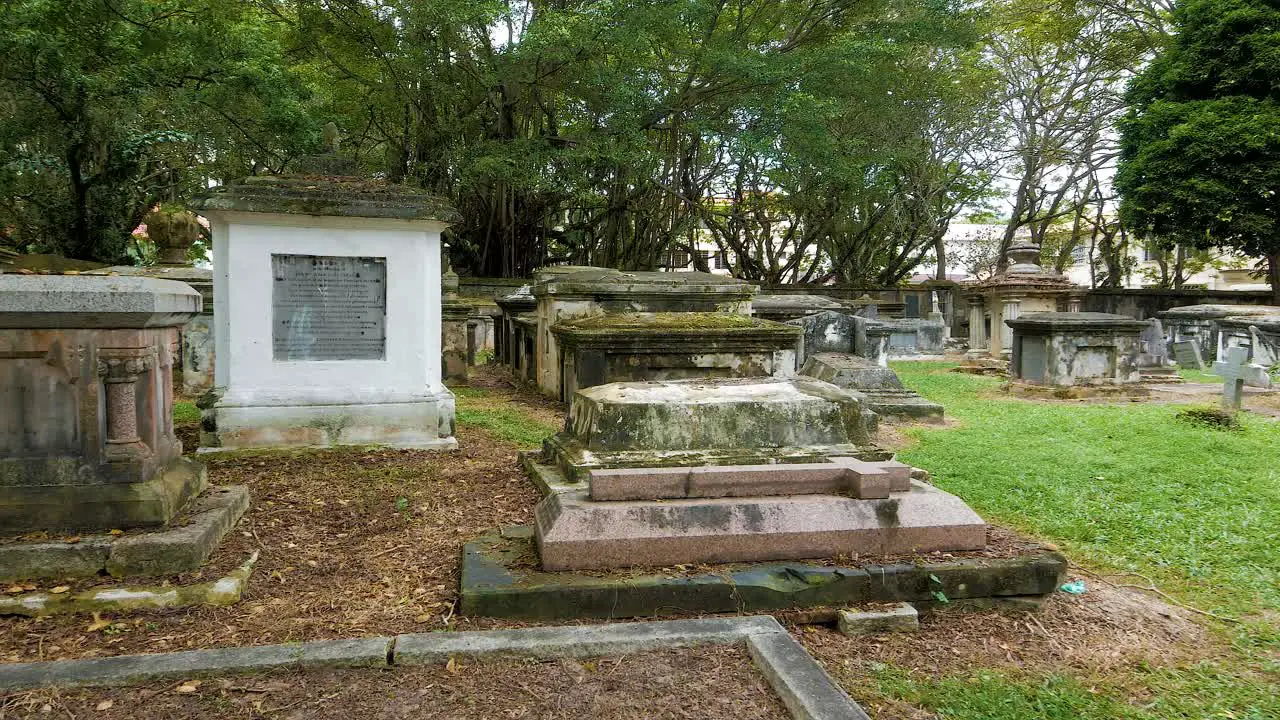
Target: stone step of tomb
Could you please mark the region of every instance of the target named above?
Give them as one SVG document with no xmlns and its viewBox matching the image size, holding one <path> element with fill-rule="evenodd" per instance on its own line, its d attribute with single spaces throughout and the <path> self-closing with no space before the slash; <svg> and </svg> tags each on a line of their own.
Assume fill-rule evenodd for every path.
<svg viewBox="0 0 1280 720">
<path fill-rule="evenodd" d="M 960 498 L 914 480 L 910 492 L 893 493 L 886 499 L 860 499 L 837 495 L 807 495 L 741 498 L 701 498 L 596 502 L 585 492 L 552 493 L 536 509 L 536 538 L 543 571 L 598 570 L 629 567 L 734 562 L 754 562 L 836 557 L 840 555 L 892 555 L 982 549 L 986 543 L 987 524 Z"/>
<path fill-rule="evenodd" d="M 758 497 L 785 495 L 846 494 L 860 498 L 888 498 L 891 492 L 910 491 L 911 467 L 895 461 L 868 462 L 852 458 L 833 458 L 832 462 L 691 467 L 666 467 L 594 469 L 588 473 L 592 501 L 647 500 L 691 498 Z"/>
</svg>

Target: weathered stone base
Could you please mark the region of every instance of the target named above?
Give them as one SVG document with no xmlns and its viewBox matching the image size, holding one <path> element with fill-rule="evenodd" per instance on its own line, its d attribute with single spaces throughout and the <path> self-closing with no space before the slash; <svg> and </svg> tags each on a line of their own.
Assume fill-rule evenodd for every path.
<svg viewBox="0 0 1280 720">
<path fill-rule="evenodd" d="M 1149 398 L 1151 393 L 1147 385 L 1134 383 L 1119 385 L 1081 385 L 1066 387 L 1050 386 L 1014 381 L 1002 385 L 1003 390 L 1017 396 L 1045 400 L 1075 400 L 1088 399 L 1111 400 L 1143 400 Z"/>
<path fill-rule="evenodd" d="M 14 615 L 37 617 L 61 614 L 77 614 L 94 612 L 119 613 L 137 610 L 173 609 L 201 605 L 228 606 L 239 602 L 258 557 L 256 550 L 241 566 L 225 576 L 214 581 L 183 586 L 133 586 L 99 587 L 73 594 L 54 594 L 46 592 L 33 592 L 20 595 L 0 596 L 0 615 Z"/>
<path fill-rule="evenodd" d="M 774 497 L 683 499 L 655 502 L 646 500 L 601 502 L 590 500 L 587 493 L 557 493 L 542 499 L 536 510 L 537 541 L 543 568 L 550 571 L 819 558 L 841 555 L 885 555 L 982 549 L 986 541 L 987 524 L 960 499 L 924 483 L 914 482 L 911 491 L 892 493 L 888 499 L 860 499 L 836 495 L 805 495 Z"/>
<path fill-rule="evenodd" d="M 446 449 L 458 446 L 454 434 L 454 397 L 446 391 L 434 399 L 412 402 L 360 404 L 284 406 L 280 405 L 243 406 L 226 406 L 219 404 L 203 410 L 199 452 L 207 452 L 263 448 L 282 448 L 325 447 L 343 445 L 373 445 L 425 449 Z"/>
<path fill-rule="evenodd" d="M 928 400 L 913 391 L 907 390 L 867 390 L 856 390 L 866 396 L 868 405 L 871 410 L 881 416 L 936 423 L 944 423 L 944 409 L 942 405 Z"/>
<path fill-rule="evenodd" d="M 1059 587 L 1067 569 L 1066 559 L 1055 551 L 1035 549 L 1013 558 L 952 559 L 935 562 L 844 567 L 797 563 L 761 563 L 690 576 L 667 574 L 547 572 L 537 569 L 538 559 L 530 528 L 505 528 L 500 535 L 484 536 L 463 546 L 460 612 L 465 615 L 540 620 L 641 617 L 680 613 L 750 612 L 887 602 L 929 602 L 940 592 L 952 601 L 980 598 L 1010 598 L 1049 594 Z"/>
<path fill-rule="evenodd" d="M 203 465 L 187 458 L 178 458 L 164 471 L 147 480 L 138 482 L 107 482 L 88 484 L 23 485 L 0 487 L 0 529 L 6 532 L 148 527 L 164 526 L 191 498 L 207 488 L 207 475 Z"/>
<path fill-rule="evenodd" d="M 101 535 L 84 537 L 76 544 L 60 541 L 0 543 L 0 579 L 8 580 L 94 576 L 105 572 L 117 577 L 141 575 L 161 576 L 194 570 L 202 565 L 225 535 L 238 521 L 248 507 L 249 493 L 244 486 L 211 487 L 192 502 L 177 519 L 174 527 L 119 536 Z"/>
</svg>

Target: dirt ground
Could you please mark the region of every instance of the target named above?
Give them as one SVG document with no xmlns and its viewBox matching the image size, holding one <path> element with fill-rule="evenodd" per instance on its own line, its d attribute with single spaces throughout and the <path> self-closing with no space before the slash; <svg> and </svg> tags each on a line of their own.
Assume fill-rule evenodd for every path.
<svg viewBox="0 0 1280 720">
<path fill-rule="evenodd" d="M 0 720 L 35 717 L 157 720 L 171 718 L 209 718 L 352 719 L 399 718 L 467 720 L 488 720 L 504 718 L 634 720 L 646 719 L 781 720 L 790 716 L 741 647 L 702 647 L 582 661 L 465 663 L 453 662 L 446 666 L 410 667 L 381 670 L 326 670 L 270 673 L 262 675 L 157 683 L 132 688 L 61 691 L 42 690 L 0 698 Z"/>
<path fill-rule="evenodd" d="M 207 607 L 113 617 L 0 618 L 0 660 L 13 662 L 180 650 L 196 647 L 251 645 L 420 631 L 470 625 L 453 617 L 461 547 L 465 541 L 501 525 L 530 524 L 538 493 L 517 468 L 515 448 L 481 430 L 460 429 L 460 450 L 447 452 L 353 449 L 204 456 L 213 484 L 248 484 L 252 505 L 237 528 L 229 534 L 205 568 L 170 579 L 183 585 L 217 578 L 241 564 L 255 548 L 262 551 L 242 603 L 228 608 Z M 63 583 L 75 591 L 97 584 L 113 584 L 110 579 L 42 582 L 44 589 Z"/>
<path fill-rule="evenodd" d="M 873 717 L 931 720 L 935 716 L 898 704 L 887 705 L 871 691 L 874 681 L 867 679 L 877 662 L 936 677 L 980 667 L 1053 672 L 1075 670 L 1084 675 L 1118 673 L 1136 663 L 1159 668 L 1223 655 L 1227 650 L 1191 612 L 1129 589 L 1115 587 L 1084 573 L 1089 591 L 1080 597 L 1056 592 L 1035 612 L 1003 611 L 966 612 L 942 611 L 923 616 L 919 633 L 861 637 L 845 636 L 828 627 L 808 626 L 790 628 L 806 647 Z"/>
</svg>

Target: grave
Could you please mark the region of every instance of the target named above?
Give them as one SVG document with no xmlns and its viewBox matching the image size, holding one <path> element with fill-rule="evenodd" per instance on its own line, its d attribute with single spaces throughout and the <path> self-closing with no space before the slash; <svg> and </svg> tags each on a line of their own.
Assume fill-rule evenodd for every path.
<svg viewBox="0 0 1280 720">
<path fill-rule="evenodd" d="M 783 322 L 825 311 L 839 312 L 845 308 L 840 302 L 820 295 L 802 294 L 781 294 L 779 295 L 757 295 L 752 300 L 752 313 L 758 318 L 779 322 Z"/>
<path fill-rule="evenodd" d="M 882 366 L 887 366 L 891 326 L 876 320 L 861 316 L 831 311 L 824 311 L 786 322 L 802 329 L 802 334 L 798 357 L 798 365 L 802 367 L 813 354 L 830 352 L 856 354 Z"/>
<path fill-rule="evenodd" d="M 614 383 L 578 390 L 572 399 L 565 430 L 544 441 L 543 457 L 571 481 L 581 481 L 593 469 L 682 465 L 767 464 L 777 462 L 810 462 L 840 456 L 880 459 L 886 455 L 873 444 L 871 425 L 874 418 L 859 396 L 825 382 L 799 377 L 791 379 L 757 378 Z"/>
<path fill-rule="evenodd" d="M 609 384 L 576 393 L 565 431 L 546 441 L 542 457 L 570 482 L 549 492 L 536 510 L 536 538 L 544 570 L 571 570 L 828 557 L 841 553 L 879 554 L 984 548 L 986 525 L 960 499 L 911 479 L 909 467 L 886 459 L 871 443 L 869 419 L 860 396 L 821 381 L 801 377 L 793 380 L 708 380 Z"/>
<path fill-rule="evenodd" d="M 1124 316 L 1101 313 L 1032 313 L 1007 322 L 1014 335 L 1011 378 L 1020 384 L 1061 388 L 1133 385 L 1141 380 L 1138 360 L 1141 333 L 1149 327 L 1147 323 Z"/>
<path fill-rule="evenodd" d="M 1064 309 L 1070 313 L 1079 312 L 1085 289 L 1076 285 L 1063 275 L 1044 270 L 1039 264 L 1040 244 L 1027 241 L 1019 241 L 1012 244 L 1006 253 L 1007 269 L 988 280 L 970 286 L 970 353 L 981 353 L 996 358 L 1007 357 L 1015 351 L 1012 330 L 1008 322 L 1028 313 L 1053 313 Z"/>
<path fill-rule="evenodd" d="M 884 354 L 893 357 L 939 356 L 945 352 L 946 330 L 945 324 L 939 316 L 928 320 L 911 318 L 903 319 L 883 319 L 869 323 L 869 327 L 875 327 L 877 322 L 882 332 L 887 333 L 887 344 Z"/>
<path fill-rule="evenodd" d="M 1147 325 L 1140 336 L 1137 363 L 1141 376 L 1147 380 L 1166 382 L 1176 382 L 1181 380 L 1171 362 L 1168 345 L 1160 319 L 1151 318 L 1145 321 Z"/>
<path fill-rule="evenodd" d="M 1214 372 L 1224 378 L 1223 401 L 1223 406 L 1232 410 L 1239 410 L 1242 404 L 1242 399 L 1247 373 L 1249 352 L 1247 348 L 1235 347 L 1228 350 L 1226 359 L 1215 363 Z"/>
<path fill-rule="evenodd" d="M 542 495 L 533 528 L 506 528 L 467 544 L 462 554 L 462 613 L 523 618 L 635 617 L 668 612 L 733 612 L 869 602 L 925 600 L 945 592 L 949 597 L 1040 596 L 1054 590 L 1066 565 L 1060 556 L 1038 546 L 986 557 L 987 525 L 959 499 L 913 477 L 916 472 L 871 443 L 871 418 L 860 395 L 812 378 L 787 379 L 753 379 L 612 383 L 576 392 L 565 431 L 547 440 L 541 452 L 521 458 Z"/>
<path fill-rule="evenodd" d="M 500 296 L 495 300 L 501 314 L 495 319 L 495 357 L 499 363 L 506 366 L 519 376 L 529 380 L 533 378 L 532 366 L 534 362 L 534 356 L 532 350 L 525 354 L 526 345 L 533 342 L 535 336 L 531 334 L 526 338 L 521 330 L 520 318 L 525 318 L 525 324 L 531 321 L 536 330 L 536 318 L 534 314 L 537 304 L 530 285 L 525 285 L 513 293 Z"/>
<path fill-rule="evenodd" d="M 1201 352 L 1201 347 L 1199 341 L 1189 340 L 1183 340 L 1169 343 L 1176 363 L 1179 367 L 1188 369 L 1203 370 L 1205 365 Z"/>
<path fill-rule="evenodd" d="M 468 377 L 469 355 L 469 323 L 474 310 L 472 305 L 459 299 L 458 292 L 459 278 L 447 265 L 441 281 L 442 293 L 441 307 L 442 329 L 442 373 L 445 380 L 456 382 L 466 382 Z"/>
<path fill-rule="evenodd" d="M 1219 346 L 1218 321 L 1230 317 L 1243 317 L 1259 315 L 1280 315 L 1280 307 L 1270 306 L 1226 305 L 1218 304 L 1202 304 L 1174 308 L 1161 312 L 1156 316 L 1164 323 L 1167 341 L 1171 343 L 1189 341 L 1198 342 L 1202 358 L 1215 357 Z"/>
<path fill-rule="evenodd" d="M 83 533 L 81 542 L 0 542 L 0 578 L 92 575 L 108 571 L 118 575 L 189 570 L 199 565 L 248 505 L 244 488 L 209 488 L 203 465 L 182 456 L 182 444 L 173 433 L 173 373 L 176 365 L 179 328 L 201 310 L 201 295 L 184 283 L 141 277 L 0 275 L 0 534 L 39 532 Z M 188 526 L 170 531 L 163 528 L 185 512 Z M 107 530 L 162 529 L 155 532 L 130 532 L 118 537 Z"/>
<path fill-rule="evenodd" d="M 1216 321 L 1219 337 L 1217 355 L 1218 361 L 1224 361 L 1232 348 L 1241 347 L 1248 351 L 1248 363 L 1245 367 L 1244 376 L 1246 384 L 1252 387 L 1269 388 L 1274 384 L 1271 375 L 1273 369 L 1280 365 L 1280 314 L 1225 317 Z"/>
<path fill-rule="evenodd" d="M 454 219 L 454 211 L 442 201 L 419 190 L 351 177 L 353 164 L 334 155 L 305 158 L 299 171 L 291 175 L 254 177 L 206 192 L 191 205 L 210 220 L 213 234 L 217 357 L 216 388 L 202 399 L 202 450 L 371 444 L 421 448 L 453 447 L 454 399 L 442 382 L 440 232 Z"/>
<path fill-rule="evenodd" d="M 791 377 L 795 372 L 800 331 L 788 325 L 738 314 L 689 312 L 591 315 L 560 322 L 551 328 L 561 356 L 561 391 L 567 399 L 580 389 L 609 383 L 626 381 L 748 377 Z"/>
<path fill-rule="evenodd" d="M 925 399 L 917 393 L 904 387 L 895 372 L 872 361 L 848 354 L 834 353 L 820 353 L 809 357 L 801 371 L 802 375 L 815 378 L 858 393 L 865 397 L 869 408 L 880 416 L 892 416 L 910 420 L 920 420 L 928 422 L 943 422 L 944 410 L 941 405 Z"/>
<path fill-rule="evenodd" d="M 719 313 L 747 316 L 751 314 L 751 300 L 759 288 L 739 280 L 705 273 L 685 272 L 625 272 L 599 268 L 557 267 L 543 269 L 535 273 L 533 293 L 536 300 L 535 377 L 541 392 L 551 397 L 566 400 L 570 397 L 562 388 L 565 358 L 553 328 L 566 322 L 594 315 L 670 313 Z"/>
</svg>

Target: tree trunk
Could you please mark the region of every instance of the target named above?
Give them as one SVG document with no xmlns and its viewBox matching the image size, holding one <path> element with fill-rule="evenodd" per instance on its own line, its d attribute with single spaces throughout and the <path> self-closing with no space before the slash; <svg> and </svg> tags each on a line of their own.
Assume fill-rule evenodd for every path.
<svg viewBox="0 0 1280 720">
<path fill-rule="evenodd" d="M 1267 256 L 1268 269 L 1267 276 L 1271 287 L 1273 304 L 1280 305 L 1280 250 Z"/>
<path fill-rule="evenodd" d="M 935 250 L 937 261 L 935 278 L 939 280 L 947 280 L 946 267 L 947 259 L 945 245 L 943 235 L 939 235 L 936 240 Z"/>
</svg>

